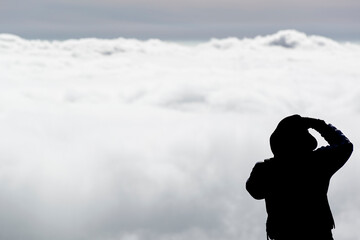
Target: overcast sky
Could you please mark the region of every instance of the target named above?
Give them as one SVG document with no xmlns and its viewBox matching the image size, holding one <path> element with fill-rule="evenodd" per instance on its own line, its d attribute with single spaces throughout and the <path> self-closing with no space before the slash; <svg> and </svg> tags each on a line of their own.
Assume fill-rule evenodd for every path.
<svg viewBox="0 0 360 240">
<path fill-rule="evenodd" d="M 26 38 L 36 38 L 57 39 L 87 37 L 99 37 L 103 38 L 126 37 L 145 39 L 154 38 L 177 40 L 203 40 L 215 37 L 220 38 L 232 36 L 237 37 L 251 37 L 261 34 L 273 33 L 283 29 L 294 29 L 311 34 L 318 34 L 341 40 L 360 40 L 360 1 L 356 0 L 287 0 L 205 0 L 184 0 L 180 1 L 158 0 L 31 0 L 22 1 L 17 0 L 0 0 L 0 32 L 16 34 Z"/>
</svg>

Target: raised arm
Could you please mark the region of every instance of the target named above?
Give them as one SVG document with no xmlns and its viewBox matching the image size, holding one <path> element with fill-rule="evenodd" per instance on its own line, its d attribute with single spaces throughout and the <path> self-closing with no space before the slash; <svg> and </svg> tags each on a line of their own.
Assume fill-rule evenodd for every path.
<svg viewBox="0 0 360 240">
<path fill-rule="evenodd" d="M 330 124 L 326 124 L 325 121 L 317 119 L 309 118 L 304 118 L 306 125 L 310 128 L 312 128 L 321 134 L 322 137 L 328 142 L 329 146 L 322 147 L 315 151 L 317 155 L 318 154 L 329 160 L 328 167 L 332 175 L 334 173 L 344 165 L 351 155 L 353 150 L 353 145 L 345 135 L 339 130 Z"/>
</svg>

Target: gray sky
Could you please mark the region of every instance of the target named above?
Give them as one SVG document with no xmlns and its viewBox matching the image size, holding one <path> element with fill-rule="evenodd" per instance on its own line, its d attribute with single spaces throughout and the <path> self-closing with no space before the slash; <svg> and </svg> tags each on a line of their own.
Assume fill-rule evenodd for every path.
<svg viewBox="0 0 360 240">
<path fill-rule="evenodd" d="M 105 38 L 122 37 L 130 37 L 143 39 L 154 38 L 177 40 L 202 40 L 214 37 L 222 38 L 231 36 L 240 37 L 250 37 L 260 34 L 268 34 L 284 29 L 294 29 L 311 34 L 318 34 L 341 40 L 360 40 L 360 1 L 354 0 L 300 0 L 267 0 L 185 0 L 181 1 L 153 0 L 80 0 L 75 1 L 65 0 L 0 0 L 0 32 L 16 34 L 28 38 L 44 38 L 57 39 L 87 37 L 101 37 Z"/>
</svg>

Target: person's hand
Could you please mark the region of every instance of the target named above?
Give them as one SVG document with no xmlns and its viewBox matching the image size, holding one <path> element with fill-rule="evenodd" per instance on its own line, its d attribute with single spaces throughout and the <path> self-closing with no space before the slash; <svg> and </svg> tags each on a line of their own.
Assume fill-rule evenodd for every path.
<svg viewBox="0 0 360 240">
<path fill-rule="evenodd" d="M 307 128 L 311 128 L 315 129 L 319 126 L 324 125 L 322 124 L 326 124 L 324 120 L 316 119 L 308 117 L 302 117 L 304 125 Z"/>
</svg>

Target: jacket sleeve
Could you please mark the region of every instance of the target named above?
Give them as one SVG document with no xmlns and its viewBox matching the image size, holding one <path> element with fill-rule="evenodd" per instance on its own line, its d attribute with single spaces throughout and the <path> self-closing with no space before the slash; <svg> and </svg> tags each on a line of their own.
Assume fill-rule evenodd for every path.
<svg viewBox="0 0 360 240">
<path fill-rule="evenodd" d="M 264 199 L 266 195 L 266 191 L 267 187 L 266 182 L 266 167 L 264 162 L 259 162 L 257 163 L 256 163 L 246 183 L 246 188 L 252 197 L 258 200 Z"/>
<path fill-rule="evenodd" d="M 329 146 L 321 147 L 314 152 L 319 155 L 319 157 L 327 161 L 325 165 L 331 175 L 335 173 L 338 170 L 344 165 L 351 155 L 353 150 L 353 145 L 345 135 L 339 130 L 330 124 L 326 124 L 324 121 L 320 121 L 311 128 L 313 128 L 320 133 L 323 138 L 328 142 Z"/>
</svg>

